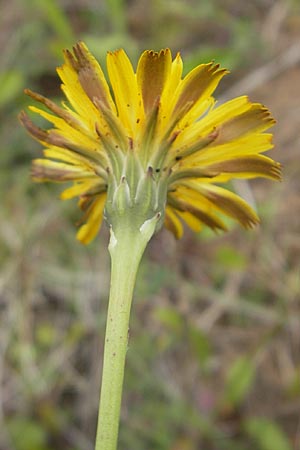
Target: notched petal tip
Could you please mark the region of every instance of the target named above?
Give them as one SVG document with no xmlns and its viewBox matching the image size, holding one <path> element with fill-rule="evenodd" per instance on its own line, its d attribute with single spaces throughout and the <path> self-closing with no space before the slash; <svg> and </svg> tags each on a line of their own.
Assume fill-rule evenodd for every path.
<svg viewBox="0 0 300 450">
<path fill-rule="evenodd" d="M 88 111 L 89 100 L 93 103 L 95 97 L 100 100 L 109 108 L 114 110 L 114 106 L 105 77 L 100 65 L 93 55 L 90 52 L 85 44 L 81 41 L 73 46 L 72 51 L 68 50 L 64 50 L 64 64 L 57 68 L 57 73 L 63 82 L 62 89 L 71 102 L 75 104 L 75 111 L 78 103 L 78 109 L 87 109 Z M 88 113 L 84 112 L 84 116 Z"/>
<path fill-rule="evenodd" d="M 76 72 L 78 69 L 78 64 L 72 52 L 68 49 L 64 49 L 63 52 L 65 63 L 60 66 L 57 67 L 58 74 L 62 69 L 63 69 L 65 65 L 72 67 Z"/>
<path fill-rule="evenodd" d="M 116 49 L 112 51 L 107 51 L 107 56 L 110 57 L 119 57 L 121 55 L 125 54 L 125 53 L 124 49 L 120 48 Z"/>
<path fill-rule="evenodd" d="M 85 54 L 88 53 L 88 49 L 86 45 L 82 42 L 84 41 L 78 41 L 73 47 L 73 52 L 79 62 L 82 58 L 84 61 L 85 57 Z"/>
<path fill-rule="evenodd" d="M 144 55 L 148 56 L 154 59 L 162 57 L 164 57 L 167 55 L 171 55 L 171 51 L 169 48 L 165 48 L 158 51 L 152 50 L 145 50 L 142 55 L 141 58 Z"/>
</svg>

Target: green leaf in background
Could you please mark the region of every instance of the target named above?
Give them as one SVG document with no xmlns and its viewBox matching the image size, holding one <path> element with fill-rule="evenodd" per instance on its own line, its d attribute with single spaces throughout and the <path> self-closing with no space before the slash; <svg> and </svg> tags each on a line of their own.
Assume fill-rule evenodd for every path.
<svg viewBox="0 0 300 450">
<path fill-rule="evenodd" d="M 124 0 L 106 0 L 106 4 L 111 16 L 111 21 L 115 31 L 117 31 L 125 34 L 126 28 L 126 23 L 125 4 Z"/>
<path fill-rule="evenodd" d="M 37 342 L 42 349 L 48 348 L 52 346 L 55 341 L 56 333 L 56 331 L 52 324 L 48 323 L 39 323 L 36 329 L 36 336 Z"/>
<path fill-rule="evenodd" d="M 35 421 L 28 418 L 15 417 L 7 423 L 7 430 L 14 445 L 14 450 L 50 450 L 46 445 L 46 434 L 42 427 Z"/>
<path fill-rule="evenodd" d="M 240 252 L 233 247 L 228 245 L 224 245 L 219 247 L 216 254 L 216 260 L 221 266 L 225 266 L 229 268 L 242 270 L 246 270 L 245 269 L 247 265 L 247 261 L 245 255 Z"/>
<path fill-rule="evenodd" d="M 17 70 L 10 70 L 12 71 L 7 71 L 1 74 L 0 75 L 0 108 L 6 105 L 14 99 L 16 95 L 17 95 L 23 90 L 24 86 L 24 78 L 21 72 Z"/>
<path fill-rule="evenodd" d="M 254 380 L 255 376 L 256 369 L 254 361 L 250 357 L 246 356 L 238 357 L 230 368 L 227 374 L 224 392 L 224 401 L 228 404 L 234 406 L 239 405 L 244 399 L 250 390 Z"/>
<path fill-rule="evenodd" d="M 200 63 L 205 63 L 213 60 L 220 64 L 223 67 L 229 68 L 229 70 L 232 70 L 238 66 L 240 61 L 240 56 L 235 48 L 226 48 L 206 45 L 202 45 L 198 50 L 187 56 L 185 62 L 184 69 L 185 73 L 189 72 L 193 68 Z"/>
<path fill-rule="evenodd" d="M 208 361 L 211 356 L 212 351 L 210 342 L 207 336 L 199 329 L 192 325 L 190 325 L 188 329 L 189 340 L 192 350 L 194 354 L 197 358 L 199 362 L 200 368 Z"/>
<path fill-rule="evenodd" d="M 259 447 L 254 447 L 258 450 L 293 450 L 286 436 L 279 426 L 274 422 L 265 418 L 256 417 L 249 419 L 245 422 L 244 427 L 246 432 L 256 443 Z"/>
<path fill-rule="evenodd" d="M 290 380 L 290 381 L 287 387 L 287 392 L 290 398 L 300 397 L 300 367 L 299 367 L 297 368 L 296 368 L 294 373 Z"/>
<path fill-rule="evenodd" d="M 58 38 L 63 42 L 65 46 L 74 44 L 76 41 L 76 37 L 73 31 L 67 16 L 64 11 L 60 6 L 55 0 L 45 0 L 41 1 L 37 0 L 30 0 L 32 7 L 41 12 L 45 20 L 48 24 L 53 30 Z"/>
<path fill-rule="evenodd" d="M 171 331 L 177 334 L 177 335 L 182 333 L 183 327 L 183 319 L 180 313 L 175 309 L 168 307 L 161 307 L 163 308 L 158 308 L 155 312 L 155 317 L 163 326 L 167 327 Z"/>
</svg>

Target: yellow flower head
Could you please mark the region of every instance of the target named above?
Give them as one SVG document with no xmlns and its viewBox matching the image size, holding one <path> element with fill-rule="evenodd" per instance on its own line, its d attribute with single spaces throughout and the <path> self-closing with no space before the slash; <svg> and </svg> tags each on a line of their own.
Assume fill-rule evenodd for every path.
<svg viewBox="0 0 300 450">
<path fill-rule="evenodd" d="M 61 195 L 62 200 L 79 196 L 79 207 L 85 211 L 82 225 L 77 234 L 78 239 L 84 243 L 90 242 L 98 232 L 104 214 L 110 224 L 116 211 L 119 216 L 138 213 L 145 219 L 157 214 L 178 239 L 182 236 L 184 223 L 197 232 L 205 225 L 214 230 L 226 229 L 219 212 L 231 217 L 247 228 L 258 222 L 258 217 L 245 201 L 220 185 L 233 178 L 265 177 L 280 180 L 280 165 L 271 159 L 260 154 L 272 148 L 272 135 L 264 132 L 275 123 L 267 108 L 257 103 L 251 103 L 245 95 L 216 107 L 212 95 L 218 84 L 227 71 L 212 63 L 202 64 L 182 78 L 182 60 L 178 53 L 173 62 L 169 48 L 158 52 L 146 51 L 141 55 L 135 72 L 125 52 L 120 50 L 106 54 L 110 86 L 107 82 L 100 66 L 81 41 L 70 51 L 64 51 L 65 63 L 57 69 L 67 101 L 60 106 L 40 95 L 27 90 L 27 94 L 47 107 L 49 112 L 31 105 L 30 110 L 40 115 L 53 124 L 53 128 L 43 130 L 34 125 L 25 113 L 21 113 L 21 120 L 27 129 L 45 148 L 44 153 L 45 159 L 34 159 L 32 173 L 35 181 L 74 182 Z"/>
</svg>

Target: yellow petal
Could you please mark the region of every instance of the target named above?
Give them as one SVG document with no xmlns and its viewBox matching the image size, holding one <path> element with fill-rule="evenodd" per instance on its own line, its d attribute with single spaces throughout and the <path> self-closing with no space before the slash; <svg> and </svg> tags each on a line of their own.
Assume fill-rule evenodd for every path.
<svg viewBox="0 0 300 450">
<path fill-rule="evenodd" d="M 158 99 L 160 99 L 162 93 L 166 82 L 170 75 L 172 62 L 170 49 L 166 49 L 159 52 L 149 51 L 145 51 L 140 58 L 137 67 L 137 78 L 138 88 L 142 95 L 145 114 L 148 114 L 157 103 Z"/>
<path fill-rule="evenodd" d="M 89 165 L 87 159 L 80 155 L 70 150 L 59 147 L 53 146 L 49 146 L 49 148 L 47 148 L 43 151 L 44 157 L 48 158 L 69 163 L 72 165 L 81 165 L 86 171 L 86 169 L 90 169 L 90 163 Z"/>
<path fill-rule="evenodd" d="M 222 124 L 216 128 L 218 135 L 216 139 L 215 144 L 220 144 L 235 140 L 242 136 L 246 136 L 250 133 L 252 134 L 256 133 L 260 133 L 268 129 L 275 124 L 275 120 L 272 118 L 268 109 L 261 105 L 256 103 L 257 104 L 252 104 L 248 111 L 230 118 L 228 116 L 226 121 Z"/>
<path fill-rule="evenodd" d="M 78 196 L 95 195 L 105 191 L 105 185 L 103 182 L 101 185 L 101 181 L 96 178 L 93 180 L 86 180 L 82 182 L 77 182 L 77 183 L 61 192 L 60 197 L 63 200 L 67 200 Z"/>
<path fill-rule="evenodd" d="M 99 112 L 82 87 L 78 78 L 78 75 L 72 64 L 72 56 L 70 52 L 66 51 L 64 53 L 65 58 L 65 62 L 62 66 L 57 68 L 57 72 L 59 76 L 63 83 L 61 87 L 65 95 L 74 109 L 79 115 L 82 121 L 86 123 L 89 128 L 93 127 L 95 123 L 99 122 L 101 119 Z"/>
<path fill-rule="evenodd" d="M 195 192 L 190 191 L 179 185 L 175 192 L 170 192 L 168 195 L 168 204 L 174 208 L 178 214 L 188 212 L 194 216 L 204 224 L 210 228 L 215 231 L 220 230 L 225 230 L 226 228 L 224 224 L 219 217 L 215 216 L 214 209 L 210 203 L 204 198 Z"/>
<path fill-rule="evenodd" d="M 169 77 L 166 79 L 164 88 L 161 95 L 160 104 L 159 114 L 158 127 L 157 131 L 158 135 L 162 135 L 170 126 L 170 122 L 172 122 L 172 114 L 176 101 L 175 93 L 181 81 L 183 65 L 179 52 L 172 63 Z M 181 117 L 180 111 L 178 111 L 178 117 Z"/>
<path fill-rule="evenodd" d="M 177 146 L 186 145 L 190 145 L 197 141 L 198 139 L 211 133 L 221 124 L 227 119 L 235 116 L 242 113 L 250 108 L 250 103 L 246 96 L 242 96 L 228 102 L 216 108 L 212 109 L 204 116 L 198 121 L 189 125 L 189 126 L 182 130 L 177 139 L 176 144 Z"/>
<path fill-rule="evenodd" d="M 74 58 L 71 60 L 74 68 L 78 74 L 78 78 L 82 87 L 91 101 L 94 103 L 95 98 L 102 103 L 108 108 L 115 112 L 115 105 L 111 97 L 108 85 L 105 78 L 102 70 L 99 64 L 83 42 L 79 42 L 73 49 L 76 60 Z"/>
<path fill-rule="evenodd" d="M 49 181 L 62 182 L 76 180 L 82 180 L 88 178 L 94 178 L 96 174 L 90 171 L 86 170 L 79 166 L 71 166 L 73 165 L 53 161 L 45 159 L 35 159 L 32 164 L 32 178 L 36 181 Z"/>
<path fill-rule="evenodd" d="M 28 95 L 44 104 L 53 112 L 58 115 L 51 114 L 42 109 L 33 106 L 29 106 L 29 109 L 33 112 L 37 113 L 53 124 L 56 128 L 64 133 L 68 139 L 81 142 L 83 138 L 88 145 L 94 148 L 94 147 L 99 145 L 99 132 L 106 135 L 110 134 L 110 125 L 106 120 L 103 110 L 97 119 L 97 122 L 92 122 L 81 117 L 65 105 L 63 109 L 43 97 L 28 90 Z M 97 100 L 95 100 L 95 104 L 97 104 Z M 28 130 L 32 133 L 32 130 Z M 24 123 L 25 126 L 29 127 Z"/>
<path fill-rule="evenodd" d="M 245 95 L 230 101 L 214 109 L 212 109 L 199 121 L 184 129 L 178 138 L 177 146 L 184 142 L 185 145 L 189 145 L 204 136 L 212 133 L 216 135 L 213 145 L 220 145 L 244 137 L 244 138 L 251 134 L 257 134 L 262 132 L 274 125 L 275 121 L 271 116 L 267 108 L 260 104 L 256 103 L 251 103 Z"/>
<path fill-rule="evenodd" d="M 86 125 L 74 111 L 67 107 L 67 105 L 63 104 L 63 109 L 50 100 L 43 96 L 28 89 L 25 89 L 25 94 L 29 96 L 33 99 L 45 105 L 51 112 L 55 114 L 62 119 L 68 124 L 74 128 L 84 132 L 90 129 Z M 45 110 L 39 110 L 38 113 L 39 113 Z M 32 106 L 28 108 L 34 110 Z"/>
<path fill-rule="evenodd" d="M 47 147 L 56 149 L 61 148 L 63 154 L 66 148 L 75 155 L 82 157 L 81 161 L 85 162 L 85 166 L 93 168 L 95 164 L 103 173 L 103 168 L 107 168 L 107 161 L 106 154 L 101 147 L 101 144 L 94 141 L 93 139 L 86 136 L 74 129 L 71 129 L 69 134 L 66 130 L 62 131 L 51 129 L 48 131 L 43 130 L 35 126 L 25 114 L 20 118 L 31 135 L 35 137 L 40 142 Z M 70 136 L 73 140 L 69 140 Z"/>
<path fill-rule="evenodd" d="M 199 193 L 213 204 L 215 208 L 238 221 L 243 226 L 246 228 L 251 228 L 259 222 L 259 218 L 252 208 L 242 199 L 242 198 L 230 191 L 221 187 L 213 185 L 206 185 L 194 182 L 189 182 L 185 184 L 191 189 Z"/>
<path fill-rule="evenodd" d="M 175 107 L 174 112 L 187 104 L 191 104 L 190 110 L 184 118 L 184 123 L 191 123 L 198 118 L 209 106 L 211 101 L 210 97 L 216 88 L 220 80 L 228 71 L 225 69 L 219 69 L 219 65 L 213 65 L 213 63 L 201 64 L 193 70 L 185 77 L 175 93 L 175 95 L 178 99 Z"/>
<path fill-rule="evenodd" d="M 87 222 L 83 225 L 79 229 L 76 236 L 78 240 L 84 244 L 90 243 L 96 236 L 99 231 L 103 218 L 103 211 L 105 206 L 106 198 L 106 194 L 103 194 L 96 199 L 93 203 L 89 210 L 88 215 Z"/>
<path fill-rule="evenodd" d="M 46 131 L 42 130 L 32 124 L 30 120 L 24 121 L 24 124 L 30 133 L 44 145 L 50 148 L 61 148 L 63 153 L 66 149 L 74 155 L 74 157 L 78 156 L 80 160 L 91 166 L 91 162 L 107 167 L 107 160 L 103 142 L 98 133 L 83 133 L 69 125 L 62 119 L 35 107 L 29 107 L 31 111 L 35 112 L 51 122 L 58 128 Z M 105 136 L 106 142 L 114 140 L 108 131 Z"/>
<path fill-rule="evenodd" d="M 195 232 L 199 232 L 203 227 L 203 222 L 196 217 L 191 213 L 187 211 L 183 211 L 185 212 L 178 212 L 179 217 L 182 218 L 185 223 Z"/>
<path fill-rule="evenodd" d="M 63 162 L 68 163 L 73 166 L 81 167 L 82 170 L 91 173 L 91 179 L 93 176 L 98 180 L 102 181 L 107 179 L 107 171 L 103 170 L 99 166 L 91 164 L 91 162 L 88 158 L 84 157 L 77 153 L 73 151 L 53 146 L 49 146 L 51 147 L 45 149 L 43 153 L 45 157 Z"/>
<path fill-rule="evenodd" d="M 176 239 L 180 239 L 182 237 L 183 233 L 183 227 L 181 222 L 176 213 L 175 213 L 171 207 L 167 206 L 166 208 L 165 215 L 165 225 L 167 229 L 173 233 Z"/>
<path fill-rule="evenodd" d="M 118 50 L 114 52 L 108 52 L 107 57 L 107 67 L 118 111 L 118 115 L 121 121 L 130 133 L 131 137 L 135 137 L 135 132 L 141 125 L 144 119 L 144 113 L 142 103 L 141 94 L 138 90 L 136 76 L 133 70 L 131 63 L 124 50 Z"/>
<path fill-rule="evenodd" d="M 222 161 L 207 166 L 207 170 L 216 171 L 220 173 L 229 173 L 233 175 L 238 178 L 246 178 L 248 175 L 258 177 L 262 177 L 269 178 L 277 180 L 281 180 L 281 173 L 280 164 L 267 157 L 263 155 L 251 155 L 243 157 L 237 157 L 229 159 L 225 159 Z"/>
<path fill-rule="evenodd" d="M 55 126 L 59 130 L 63 133 L 72 141 L 79 142 L 81 146 L 83 142 L 85 146 L 93 148 L 98 144 L 97 139 L 96 141 L 97 136 L 94 125 L 92 129 L 87 130 L 83 128 L 79 130 L 73 127 L 75 126 L 69 124 L 63 119 L 47 112 L 39 108 L 33 106 L 29 106 L 29 109 L 33 112 L 37 113 Z"/>
<path fill-rule="evenodd" d="M 197 165 L 206 166 L 216 162 L 220 162 L 237 157 L 237 158 L 260 153 L 273 148 L 272 138 L 272 134 L 264 133 L 249 135 L 245 137 L 242 137 L 226 144 L 214 145 L 214 141 L 210 144 L 196 152 L 187 158 L 183 163 L 187 165 Z"/>
</svg>

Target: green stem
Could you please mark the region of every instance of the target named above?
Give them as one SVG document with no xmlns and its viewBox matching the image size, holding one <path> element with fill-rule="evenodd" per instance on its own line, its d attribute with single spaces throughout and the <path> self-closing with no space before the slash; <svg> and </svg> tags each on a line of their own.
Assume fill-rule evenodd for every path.
<svg viewBox="0 0 300 450">
<path fill-rule="evenodd" d="M 124 373 L 125 362 L 128 340 L 129 317 L 136 276 L 140 261 L 148 241 L 153 233 L 157 219 L 148 221 L 150 226 L 133 229 L 124 223 L 122 227 L 118 227 L 118 233 L 111 232 L 111 238 L 109 249 L 111 256 L 111 282 L 105 340 L 103 370 L 96 442 L 95 450 L 116 450 L 117 443 Z"/>
</svg>

